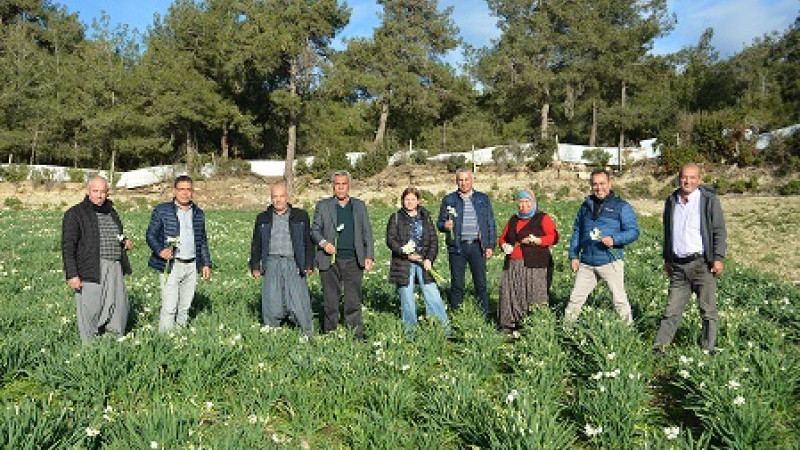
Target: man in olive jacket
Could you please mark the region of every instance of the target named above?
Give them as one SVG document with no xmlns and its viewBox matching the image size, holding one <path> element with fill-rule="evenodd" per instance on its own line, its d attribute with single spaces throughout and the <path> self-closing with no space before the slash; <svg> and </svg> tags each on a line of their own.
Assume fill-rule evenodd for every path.
<svg viewBox="0 0 800 450">
<path fill-rule="evenodd" d="M 323 331 L 328 332 L 337 328 L 339 321 L 339 302 L 343 291 L 345 324 L 353 329 L 356 339 L 363 339 L 362 292 L 363 270 L 372 270 L 374 258 L 374 244 L 372 231 L 365 203 L 349 194 L 351 182 L 350 174 L 345 171 L 337 171 L 332 175 L 333 196 L 320 201 L 316 204 L 311 232 L 312 241 L 317 247 L 315 260 L 322 282 L 325 316 L 323 322 Z"/>
<path fill-rule="evenodd" d="M 63 219 L 61 244 L 64 269 L 68 286 L 74 290 L 79 332 L 82 341 L 87 342 L 107 330 L 120 335 L 125 334 L 129 310 L 128 295 L 122 276 L 132 273 L 126 252 L 134 247 L 132 241 L 125 237 L 120 219 L 113 207 L 113 202 L 108 199 L 108 182 L 98 175 L 89 181 L 85 199 L 65 212 Z"/>
</svg>

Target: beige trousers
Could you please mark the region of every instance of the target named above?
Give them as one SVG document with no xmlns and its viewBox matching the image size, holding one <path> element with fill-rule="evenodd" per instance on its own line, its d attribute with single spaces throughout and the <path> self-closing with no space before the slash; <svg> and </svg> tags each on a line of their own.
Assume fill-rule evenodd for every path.
<svg viewBox="0 0 800 450">
<path fill-rule="evenodd" d="M 565 310 L 565 320 L 569 322 L 576 321 L 589 294 L 593 291 L 597 284 L 598 278 L 603 279 L 611 292 L 614 307 L 622 319 L 629 324 L 633 323 L 631 309 L 624 286 L 624 261 L 618 260 L 601 266 L 592 266 L 581 263 L 576 274 L 575 283 L 567 306 Z"/>
</svg>

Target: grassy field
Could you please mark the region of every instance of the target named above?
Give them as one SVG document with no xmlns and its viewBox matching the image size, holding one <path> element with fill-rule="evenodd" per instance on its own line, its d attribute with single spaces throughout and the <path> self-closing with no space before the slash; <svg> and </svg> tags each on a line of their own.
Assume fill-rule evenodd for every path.
<svg viewBox="0 0 800 450">
<path fill-rule="evenodd" d="M 163 336 L 156 332 L 160 302 L 156 272 L 145 268 L 149 252 L 143 239 L 149 212 L 122 211 L 123 222 L 137 246 L 131 255 L 135 273 L 126 279 L 132 302 L 131 332 L 123 337 L 104 337 L 84 346 L 78 338 L 73 299 L 64 282 L 59 249 L 61 211 L 0 211 L 0 448 L 389 448 L 704 448 L 708 446 L 739 448 L 797 448 L 800 444 L 800 346 L 799 289 L 774 277 L 730 262 L 720 285 L 719 351 L 713 358 L 698 350 L 700 322 L 695 305 L 688 310 L 673 347 L 663 359 L 651 358 L 650 345 L 665 303 L 667 282 L 661 271 L 658 218 L 642 217 L 643 236 L 625 252 L 627 285 L 636 321 L 630 329 L 615 318 L 607 288 L 595 291 L 575 328 L 563 329 L 562 314 L 572 283 L 566 252 L 577 202 L 550 202 L 541 206 L 555 217 L 563 238 L 554 250 L 556 267 L 551 308 L 534 311 L 518 338 L 506 341 L 479 317 L 469 290 L 466 306 L 452 317 L 454 332 L 447 338 L 434 323 L 423 321 L 414 341 L 405 340 L 399 318 L 399 300 L 387 277 L 389 256 L 382 239 L 390 208 L 371 210 L 377 253 L 375 270 L 364 278 L 366 342 L 354 342 L 346 329 L 306 342 L 297 328 L 265 329 L 259 323 L 259 283 L 247 276 L 249 241 L 255 212 L 206 211 L 214 268 L 213 280 L 199 284 L 189 329 Z M 489 262 L 491 302 L 496 303 L 502 258 Z M 310 277 L 315 313 L 319 317 L 321 297 L 319 277 Z M 496 210 L 500 227 L 514 207 L 505 203 Z M 436 266 L 447 274 L 445 253 Z"/>
</svg>

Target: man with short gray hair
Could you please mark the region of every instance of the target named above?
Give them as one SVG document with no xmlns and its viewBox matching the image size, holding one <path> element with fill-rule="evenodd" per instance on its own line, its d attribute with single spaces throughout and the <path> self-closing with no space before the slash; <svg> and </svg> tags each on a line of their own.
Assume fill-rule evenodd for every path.
<svg viewBox="0 0 800 450">
<path fill-rule="evenodd" d="M 81 340 L 86 343 L 107 330 L 120 335 L 125 335 L 129 310 L 128 295 L 122 276 L 132 273 L 126 252 L 133 248 L 133 242 L 124 235 L 123 227 L 112 201 L 108 199 L 108 181 L 104 178 L 96 176 L 88 181 L 85 199 L 65 212 L 63 219 L 61 244 L 64 269 L 68 285 L 75 293 L 78 327 Z"/>
<path fill-rule="evenodd" d="M 315 261 L 320 273 L 324 299 L 324 311 L 323 328 L 326 333 L 338 327 L 340 313 L 339 308 L 340 298 L 343 297 L 345 322 L 354 332 L 355 338 L 360 340 L 364 338 L 362 311 L 362 291 L 363 270 L 372 270 L 374 259 L 374 240 L 365 203 L 359 199 L 350 196 L 351 177 L 347 171 L 336 171 L 332 177 L 333 196 L 319 201 L 315 208 L 313 223 L 311 227 L 311 238 L 317 248 Z"/>
</svg>

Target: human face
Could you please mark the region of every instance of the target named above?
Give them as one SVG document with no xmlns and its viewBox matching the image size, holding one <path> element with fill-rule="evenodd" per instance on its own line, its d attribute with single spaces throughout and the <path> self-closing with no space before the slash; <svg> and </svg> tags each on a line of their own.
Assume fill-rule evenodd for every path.
<svg viewBox="0 0 800 450">
<path fill-rule="evenodd" d="M 91 202 L 96 205 L 100 206 L 104 204 L 107 198 L 108 192 L 108 185 L 106 180 L 102 178 L 97 177 L 92 180 L 87 187 L 87 194 Z"/>
<path fill-rule="evenodd" d="M 181 206 L 187 206 L 191 203 L 193 196 L 193 183 L 186 181 L 180 181 L 174 186 L 173 193 L 177 203 Z"/>
<path fill-rule="evenodd" d="M 458 172 L 456 179 L 459 191 L 464 194 L 468 194 L 472 191 L 473 183 L 473 178 L 471 172 Z"/>
<path fill-rule="evenodd" d="M 349 193 L 350 185 L 348 176 L 344 175 L 339 176 L 335 176 L 334 179 L 333 186 L 334 196 L 339 200 L 345 200 L 349 197 Z"/>
<path fill-rule="evenodd" d="M 287 209 L 288 203 L 288 197 L 285 186 L 278 185 L 271 188 L 271 202 L 276 212 L 280 214 L 284 213 Z"/>
<path fill-rule="evenodd" d="M 611 188 L 611 182 L 608 178 L 604 173 L 599 173 L 592 176 L 591 183 L 591 189 L 593 193 L 598 199 L 602 200 L 607 197 L 610 192 Z"/>
<path fill-rule="evenodd" d="M 679 176 L 679 183 L 682 193 L 687 196 L 696 190 L 701 181 L 699 171 L 699 167 L 690 165 L 683 168 L 682 169 Z"/>
<path fill-rule="evenodd" d="M 518 210 L 520 214 L 524 215 L 528 214 L 532 211 L 533 205 L 533 203 L 531 199 L 522 197 L 518 201 Z"/>
<path fill-rule="evenodd" d="M 417 196 L 412 192 L 410 192 L 404 196 L 403 201 L 403 207 L 408 211 L 415 211 L 419 204 L 419 200 Z"/>
</svg>

